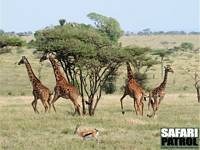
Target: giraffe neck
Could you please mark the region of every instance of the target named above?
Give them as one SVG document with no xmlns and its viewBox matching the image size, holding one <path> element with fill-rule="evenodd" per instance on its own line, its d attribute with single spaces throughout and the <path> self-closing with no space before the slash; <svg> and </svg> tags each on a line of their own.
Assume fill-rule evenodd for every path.
<svg viewBox="0 0 200 150">
<path fill-rule="evenodd" d="M 59 81 L 65 79 L 62 74 L 58 65 L 54 58 L 50 56 L 49 59 L 52 65 L 54 72 L 56 80 L 57 81 Z"/>
<path fill-rule="evenodd" d="M 160 86 L 162 89 L 165 89 L 167 81 L 168 73 L 169 72 L 165 70 L 164 78 L 163 81 Z"/>
<path fill-rule="evenodd" d="M 30 64 L 26 58 L 26 60 L 25 67 L 26 65 L 28 75 L 31 82 L 33 86 L 34 86 L 36 82 L 40 82 L 40 81 L 35 75 Z"/>
<path fill-rule="evenodd" d="M 129 63 L 127 61 L 127 76 L 129 81 L 132 79 L 134 79 L 133 73 Z"/>
</svg>

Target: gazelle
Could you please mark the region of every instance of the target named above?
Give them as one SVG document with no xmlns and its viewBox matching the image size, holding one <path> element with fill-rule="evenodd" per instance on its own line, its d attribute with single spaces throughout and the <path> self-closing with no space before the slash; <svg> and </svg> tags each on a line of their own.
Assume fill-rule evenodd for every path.
<svg viewBox="0 0 200 150">
<path fill-rule="evenodd" d="M 76 134 L 84 140 L 95 139 L 99 144 L 99 137 L 98 139 L 99 133 L 100 132 L 96 129 L 86 129 L 82 131 L 81 132 L 79 128 L 80 126 L 81 125 L 77 125 L 75 129 L 74 134 Z"/>
</svg>

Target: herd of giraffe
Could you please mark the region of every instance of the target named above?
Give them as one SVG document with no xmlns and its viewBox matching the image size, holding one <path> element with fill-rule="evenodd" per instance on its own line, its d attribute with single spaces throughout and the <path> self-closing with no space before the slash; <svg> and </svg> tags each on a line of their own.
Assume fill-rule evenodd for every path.
<svg viewBox="0 0 200 150">
<path fill-rule="evenodd" d="M 18 65 L 25 64 L 30 81 L 32 83 L 34 100 L 32 102 L 32 106 L 35 113 L 39 113 L 37 109 L 37 100 L 40 99 L 44 107 L 46 112 L 53 106 L 54 111 L 56 112 L 56 107 L 55 109 L 54 103 L 61 97 L 66 99 L 70 99 L 74 106 L 75 109 L 74 116 L 77 112 L 79 116 L 80 114 L 81 116 L 81 97 L 77 88 L 71 84 L 70 84 L 61 71 L 59 65 L 54 56 L 52 53 L 46 53 L 41 57 L 40 62 L 41 62 L 48 59 L 51 63 L 53 68 L 56 81 L 56 85 L 54 88 L 54 95 L 53 99 L 51 98 L 53 94 L 45 85 L 43 85 L 41 81 L 36 77 L 28 60 L 25 56 L 22 56 L 21 60 L 19 61 Z M 123 99 L 128 95 L 134 99 L 134 108 L 137 116 L 138 115 L 143 115 L 143 111 L 144 105 L 143 100 L 146 100 L 147 97 L 149 98 L 148 106 L 148 110 L 151 105 L 153 112 L 154 113 L 146 115 L 149 117 L 155 117 L 156 111 L 158 110 L 160 103 L 163 99 L 165 95 L 165 89 L 167 81 L 168 73 L 168 72 L 172 72 L 173 74 L 173 69 L 168 64 L 165 68 L 165 73 L 163 81 L 160 85 L 149 92 L 149 96 L 145 96 L 145 92 L 141 85 L 137 82 L 135 78 L 129 63 L 127 62 L 126 61 L 127 69 L 127 76 L 128 80 L 126 84 L 124 89 L 124 93 L 120 100 L 121 104 L 122 114 L 124 114 L 125 113 L 123 109 Z"/>
</svg>

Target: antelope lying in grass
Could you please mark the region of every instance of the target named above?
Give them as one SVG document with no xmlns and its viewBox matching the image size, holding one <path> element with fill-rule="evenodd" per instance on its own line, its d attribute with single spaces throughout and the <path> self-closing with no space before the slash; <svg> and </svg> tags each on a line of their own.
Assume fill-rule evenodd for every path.
<svg viewBox="0 0 200 150">
<path fill-rule="evenodd" d="M 94 139 L 99 143 L 99 138 L 98 140 L 99 132 L 97 129 L 86 129 L 82 131 L 81 132 L 79 128 L 80 126 L 81 125 L 77 125 L 75 129 L 74 134 L 76 134 L 82 138 L 83 140 L 87 140 Z"/>
</svg>

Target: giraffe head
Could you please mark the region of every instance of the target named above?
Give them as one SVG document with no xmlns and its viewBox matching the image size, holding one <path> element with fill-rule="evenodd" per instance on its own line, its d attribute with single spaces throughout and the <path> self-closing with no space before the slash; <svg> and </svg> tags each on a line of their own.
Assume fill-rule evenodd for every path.
<svg viewBox="0 0 200 150">
<path fill-rule="evenodd" d="M 56 56 L 52 53 L 48 52 L 46 54 L 45 52 L 41 58 L 40 57 L 40 62 L 42 62 L 48 59 L 50 58 L 48 57 L 54 57 Z"/>
<path fill-rule="evenodd" d="M 174 73 L 174 72 L 170 65 L 168 65 L 164 67 L 165 69 L 165 71 Z"/>
<path fill-rule="evenodd" d="M 22 56 L 22 57 L 18 63 L 18 65 L 24 64 L 27 63 L 27 58 L 24 56 Z"/>
</svg>

